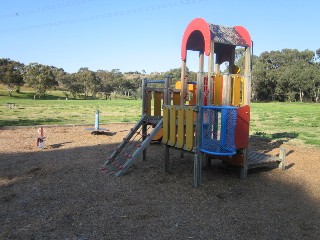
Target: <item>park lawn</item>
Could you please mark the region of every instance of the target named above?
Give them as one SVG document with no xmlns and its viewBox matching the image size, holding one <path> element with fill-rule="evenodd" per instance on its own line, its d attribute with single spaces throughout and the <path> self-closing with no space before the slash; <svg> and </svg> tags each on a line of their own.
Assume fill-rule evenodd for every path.
<svg viewBox="0 0 320 240">
<path fill-rule="evenodd" d="M 54 100 L 33 100 L 33 94 L 29 92 L 18 94 L 14 92 L 14 97 L 8 97 L 5 92 L 0 92 L 0 127 L 7 126 L 20 126 L 51 125 L 82 124 L 86 125 L 90 124 L 94 125 L 95 112 L 98 108 L 100 112 L 100 124 L 106 124 L 114 122 L 126 122 L 135 123 L 140 119 L 142 112 L 141 107 L 142 103 L 141 99 L 135 100 L 131 99 L 101 100 L 77 100 L 73 99 L 65 100 L 61 91 L 52 91 L 47 94 L 48 99 L 56 99 Z M 289 141 L 298 144 L 305 144 L 320 147 L 320 108 L 319 104 L 311 103 L 286 103 L 272 102 L 270 103 L 251 103 L 251 112 L 250 135 L 262 137 L 275 140 L 280 140 Z M 6 103 L 15 103 L 15 107 L 11 108 Z"/>
<path fill-rule="evenodd" d="M 250 135 L 256 135 L 273 139 L 280 139 L 287 140 L 291 139 L 292 142 L 315 145 L 320 147 L 320 105 L 315 103 L 285 103 L 274 102 L 270 103 L 251 103 L 251 116 Z"/>
<path fill-rule="evenodd" d="M 141 116 L 141 100 L 37 100 L 0 98 L 0 126 L 19 126 L 42 125 L 49 125 L 53 124 L 55 125 L 78 124 L 94 124 L 96 110 L 100 110 L 100 124 L 104 124 L 112 122 L 136 122 Z M 11 108 L 6 104 L 10 102 L 15 103 L 15 106 Z"/>
</svg>

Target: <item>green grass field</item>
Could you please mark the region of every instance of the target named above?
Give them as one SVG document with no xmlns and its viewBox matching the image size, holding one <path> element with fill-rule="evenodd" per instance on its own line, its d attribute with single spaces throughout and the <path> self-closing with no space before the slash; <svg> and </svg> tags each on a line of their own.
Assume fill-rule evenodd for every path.
<svg viewBox="0 0 320 240">
<path fill-rule="evenodd" d="M 94 124 L 95 112 L 97 108 L 101 111 L 100 118 L 100 124 L 106 124 L 114 122 L 136 122 L 141 116 L 141 100 L 129 100 L 125 99 L 111 100 L 66 100 L 62 93 L 57 91 L 48 92 L 48 99 L 56 99 L 54 100 L 33 100 L 33 94 L 29 92 L 20 94 L 14 93 L 14 97 L 8 97 L 6 92 L 2 90 L 0 93 L 0 127 L 7 126 L 28 126 L 39 125 Z M 320 105 L 312 103 L 273 103 L 252 103 L 251 108 L 251 117 L 250 134 L 276 140 L 289 140 L 298 144 L 305 144 L 320 147 Z M 10 108 L 6 103 L 15 103 L 14 107 Z M 64 100 L 56 100 L 60 98 Z"/>
<path fill-rule="evenodd" d="M 251 134 L 257 135 L 274 139 L 292 139 L 305 144 L 320 146 L 320 105 L 313 103 L 283 103 L 274 102 L 270 103 L 252 103 L 251 120 Z"/>
</svg>

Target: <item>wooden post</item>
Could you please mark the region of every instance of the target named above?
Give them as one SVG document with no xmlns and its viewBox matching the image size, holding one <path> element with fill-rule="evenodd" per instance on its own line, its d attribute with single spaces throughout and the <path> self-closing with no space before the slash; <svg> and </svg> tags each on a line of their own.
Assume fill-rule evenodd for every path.
<svg viewBox="0 0 320 240">
<path fill-rule="evenodd" d="M 171 101 L 170 88 L 170 79 L 171 78 L 167 77 L 165 79 L 164 97 L 164 98 L 163 102 L 165 106 L 169 105 Z M 163 166 L 164 172 L 168 172 L 169 166 L 169 146 L 166 142 L 166 144 L 164 144 L 164 159 Z M 169 119 L 168 120 L 169 122 Z"/>
<path fill-rule="evenodd" d="M 283 171 L 285 170 L 285 166 L 286 154 L 286 149 L 281 147 L 280 149 L 279 158 L 281 161 L 279 164 L 278 168 Z"/>
<path fill-rule="evenodd" d="M 241 101 L 243 101 L 243 105 L 250 105 L 251 99 L 251 48 L 249 47 L 247 47 L 245 51 L 245 57 L 244 82 L 244 95 L 243 93 L 244 99 Z M 240 177 L 244 179 L 247 178 L 248 165 L 247 160 L 247 156 L 248 148 L 242 150 L 246 153 L 244 163 L 243 172 Z"/>
<path fill-rule="evenodd" d="M 231 105 L 230 104 L 230 100 L 231 96 L 230 92 L 231 86 L 231 81 L 230 74 L 227 74 L 223 75 L 223 80 L 222 97 L 222 105 L 227 106 Z"/>
<path fill-rule="evenodd" d="M 208 61 L 208 100 L 207 104 L 210 105 L 212 105 L 213 101 L 213 84 L 212 77 L 214 74 L 214 41 L 211 41 L 210 52 L 209 58 Z"/>
<path fill-rule="evenodd" d="M 215 68 L 215 72 L 216 74 L 220 74 L 221 73 L 220 68 L 220 62 L 219 64 L 220 58 L 219 60 L 220 56 L 219 54 L 216 54 Z"/>
<path fill-rule="evenodd" d="M 251 51 L 249 47 L 247 47 L 245 51 L 245 68 L 244 75 L 245 73 L 244 79 L 245 77 L 244 84 L 244 105 L 250 105 L 251 99 Z"/>
<path fill-rule="evenodd" d="M 182 61 L 181 72 L 181 90 L 180 94 L 181 102 L 180 100 L 181 106 L 183 106 L 185 105 L 185 97 L 187 93 L 187 88 L 186 71 L 186 60 L 184 60 Z"/>
<path fill-rule="evenodd" d="M 235 55 L 235 49 L 232 49 L 231 54 L 231 58 L 229 62 L 229 73 L 232 74 L 234 73 L 233 70 L 234 72 L 233 68 L 234 70 Z"/>
<path fill-rule="evenodd" d="M 214 41 L 211 41 L 210 50 L 210 54 L 208 60 L 208 88 L 207 105 L 209 106 L 213 105 L 213 93 L 214 89 L 213 85 L 214 85 L 213 81 L 214 71 Z M 206 161 L 206 166 L 209 167 L 211 166 L 211 158 L 207 156 L 205 157 Z"/>
<path fill-rule="evenodd" d="M 201 51 L 199 53 L 199 72 L 201 72 L 202 73 L 204 69 L 204 53 L 205 52 Z"/>
</svg>

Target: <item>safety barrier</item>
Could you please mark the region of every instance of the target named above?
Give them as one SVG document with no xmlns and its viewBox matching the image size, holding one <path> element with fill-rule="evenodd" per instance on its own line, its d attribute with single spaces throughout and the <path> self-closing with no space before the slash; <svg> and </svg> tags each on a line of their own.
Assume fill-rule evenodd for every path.
<svg viewBox="0 0 320 240">
<path fill-rule="evenodd" d="M 235 128 L 237 115 L 237 107 L 227 106 L 205 106 L 201 109 L 203 109 L 202 122 L 202 142 L 200 150 L 205 153 L 213 155 L 226 156 L 230 155 L 234 155 L 236 152 L 234 137 Z"/>
<path fill-rule="evenodd" d="M 162 143 L 189 151 L 192 151 L 194 146 L 194 139 L 195 131 L 194 122 L 196 111 L 194 106 L 185 106 L 165 105 L 163 109 L 163 134 Z"/>
</svg>

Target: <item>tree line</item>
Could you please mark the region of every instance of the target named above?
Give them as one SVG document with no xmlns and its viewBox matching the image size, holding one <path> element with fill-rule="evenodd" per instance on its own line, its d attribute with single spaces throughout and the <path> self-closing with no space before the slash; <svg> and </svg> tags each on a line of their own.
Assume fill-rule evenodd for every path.
<svg viewBox="0 0 320 240">
<path fill-rule="evenodd" d="M 129 96 L 140 97 L 141 78 L 162 79 L 166 76 L 171 76 L 171 86 L 174 86 L 175 82 L 180 80 L 180 68 L 172 69 L 164 73 L 158 73 L 146 74 L 145 70 L 126 72 L 122 73 L 119 69 L 93 71 L 85 67 L 81 68 L 75 73 L 66 73 L 63 68 L 58 68 L 37 63 L 32 63 L 25 65 L 19 62 L 4 57 L 0 61 L 0 83 L 6 85 L 10 96 L 14 90 L 19 91 L 21 86 L 26 85 L 33 88 L 35 98 L 45 98 L 47 90 L 54 88 L 62 89 L 66 97 L 72 96 L 75 98 L 83 97 L 85 100 L 89 97 L 96 98 L 98 94 L 106 99 L 110 96 L 111 93 L 116 93 L 123 96 Z M 284 49 L 280 51 L 263 52 L 258 56 L 252 56 L 252 99 L 256 101 L 309 101 L 318 102 L 320 93 L 320 49 L 314 52 L 310 50 L 300 51 L 293 49 Z M 236 65 L 243 66 L 244 53 L 243 49 L 236 49 Z M 191 71 L 187 70 L 188 81 L 196 81 L 196 73 Z"/>
<path fill-rule="evenodd" d="M 259 57 L 254 56 L 253 61 L 253 87 L 252 85 L 253 94 L 252 99 L 260 101 L 309 101 L 318 102 L 320 93 L 320 49 L 316 50 L 315 52 L 310 50 L 299 51 L 295 49 L 284 49 L 280 51 L 263 52 Z"/>
</svg>

